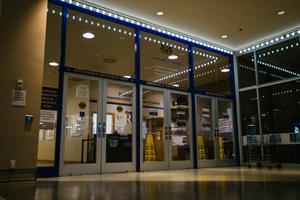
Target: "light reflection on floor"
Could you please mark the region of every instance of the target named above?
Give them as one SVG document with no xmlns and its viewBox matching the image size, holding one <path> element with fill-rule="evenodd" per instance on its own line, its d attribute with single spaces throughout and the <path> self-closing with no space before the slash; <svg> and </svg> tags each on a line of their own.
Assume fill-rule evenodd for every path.
<svg viewBox="0 0 300 200">
<path fill-rule="evenodd" d="M 300 195 L 300 169 L 258 169 L 236 168 L 215 168 L 211 169 L 185 170 L 133 173 L 89 175 L 44 179 L 40 179 L 36 182 L 12 183 L 0 185 L 0 195 L 5 199 L 103 199 L 111 200 L 118 199 L 122 200 L 149 199 L 153 200 L 160 199 L 174 200 L 185 199 L 183 200 L 198 199 L 216 200 L 225 199 L 231 200 L 246 199 L 285 199 L 299 199 Z"/>
</svg>

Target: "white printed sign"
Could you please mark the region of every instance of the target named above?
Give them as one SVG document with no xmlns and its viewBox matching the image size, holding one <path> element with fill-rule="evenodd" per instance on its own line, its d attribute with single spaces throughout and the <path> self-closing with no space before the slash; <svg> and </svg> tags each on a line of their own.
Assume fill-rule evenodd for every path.
<svg viewBox="0 0 300 200">
<path fill-rule="evenodd" d="M 25 90 L 13 89 L 12 92 L 12 105 L 17 106 L 25 106 L 26 104 L 26 92 Z"/>
</svg>

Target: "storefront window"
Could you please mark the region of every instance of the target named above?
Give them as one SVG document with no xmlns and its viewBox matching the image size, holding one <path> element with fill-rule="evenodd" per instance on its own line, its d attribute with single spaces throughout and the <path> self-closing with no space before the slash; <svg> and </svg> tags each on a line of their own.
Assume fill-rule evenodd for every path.
<svg viewBox="0 0 300 200">
<path fill-rule="evenodd" d="M 188 49 L 187 45 L 167 39 L 162 37 L 147 33 L 143 32 L 141 34 L 141 79 L 147 81 L 157 84 L 163 84 L 174 87 L 189 89 L 188 70 Z"/>
<path fill-rule="evenodd" d="M 300 77 L 300 60 L 299 53 L 300 55 L 299 37 L 268 47 L 257 52 L 257 64 L 259 72 L 258 74 L 260 84 L 269 82 L 282 80 L 294 77 Z"/>
<path fill-rule="evenodd" d="M 300 163 L 299 155 L 300 151 L 299 145 L 300 143 L 299 137 L 300 119 L 300 85 L 299 81 L 293 81 L 287 83 L 279 84 L 259 89 L 261 106 L 261 110 L 262 130 L 264 137 L 265 151 L 269 153 L 272 156 L 276 158 L 281 162 Z"/>
<path fill-rule="evenodd" d="M 134 71 L 134 61 L 135 49 L 134 30 L 130 28 L 94 17 L 70 10 L 68 19 L 67 28 L 66 64 L 69 67 L 73 67 L 78 69 L 98 72 L 120 76 L 123 76 L 129 78 L 133 77 Z"/>
<path fill-rule="evenodd" d="M 240 103 L 241 121 L 242 131 L 243 143 L 243 147 L 244 161 L 255 161 L 260 158 L 261 153 L 260 150 L 260 144 L 261 138 L 260 140 L 259 123 L 258 114 L 257 103 L 257 99 L 256 90 L 252 90 L 248 91 L 240 92 Z"/>
<path fill-rule="evenodd" d="M 59 7 L 49 3 L 47 17 L 46 41 L 45 48 L 44 67 L 43 80 L 42 97 L 41 108 L 40 123 L 38 151 L 37 165 L 40 167 L 45 166 L 50 166 L 54 165 L 55 143 L 57 123 L 57 109 L 58 87 L 59 70 L 60 54 L 60 36 L 61 18 L 60 14 L 61 10 Z"/>
<path fill-rule="evenodd" d="M 230 78 L 230 67 L 229 58 L 224 56 L 219 55 L 199 48 L 194 48 L 193 51 L 194 55 L 195 83 L 195 88 L 207 94 L 212 94 L 229 96 L 231 95 Z"/>
<path fill-rule="evenodd" d="M 242 88 L 250 86 L 256 85 L 255 70 L 254 60 L 254 56 L 253 53 L 252 53 L 238 57 L 238 67 L 239 87 Z"/>
</svg>

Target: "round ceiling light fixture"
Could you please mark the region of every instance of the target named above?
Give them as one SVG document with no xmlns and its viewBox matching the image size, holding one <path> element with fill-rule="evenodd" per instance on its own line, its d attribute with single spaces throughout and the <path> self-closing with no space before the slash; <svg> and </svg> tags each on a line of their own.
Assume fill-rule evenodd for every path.
<svg viewBox="0 0 300 200">
<path fill-rule="evenodd" d="M 230 69 L 229 68 L 225 68 L 220 70 L 222 71 L 220 72 L 226 73 L 230 71 Z"/>
<path fill-rule="evenodd" d="M 222 34 L 221 37 L 223 39 L 227 39 L 228 37 L 228 35 L 226 34 Z"/>
<path fill-rule="evenodd" d="M 156 14 L 157 16 L 161 16 L 165 14 L 164 13 L 163 11 L 157 11 Z"/>
<path fill-rule="evenodd" d="M 56 62 L 50 62 L 49 65 L 52 66 L 58 66 L 60 65 Z"/>
<path fill-rule="evenodd" d="M 281 11 L 277 11 L 277 15 L 281 16 L 287 13 L 286 12 L 285 10 L 279 10 Z"/>
<path fill-rule="evenodd" d="M 87 32 L 82 35 L 82 36 L 87 39 L 92 39 L 96 36 L 94 34 L 90 32 Z"/>
<path fill-rule="evenodd" d="M 170 60 L 174 60 L 178 59 L 178 56 L 176 55 L 169 55 L 168 58 Z"/>
</svg>

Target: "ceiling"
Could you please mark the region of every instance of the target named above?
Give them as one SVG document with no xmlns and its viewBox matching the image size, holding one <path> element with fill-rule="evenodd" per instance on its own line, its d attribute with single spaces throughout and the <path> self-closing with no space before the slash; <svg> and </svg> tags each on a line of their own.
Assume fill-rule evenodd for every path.
<svg viewBox="0 0 300 200">
<path fill-rule="evenodd" d="M 300 14 L 299 10 L 300 4 L 300 0 L 254 0 L 250 1 L 242 0 L 192 0 L 188 1 L 176 0 L 125 0 L 86 0 L 88 1 L 113 10 L 156 24 L 202 39 L 236 50 L 266 38 L 296 27 L 300 24 Z M 276 14 L 281 10 L 286 10 L 287 14 L 280 16 Z M 162 16 L 156 16 L 156 11 L 162 11 L 166 14 Z M 227 33 L 228 38 L 223 40 L 220 36 Z"/>
</svg>

